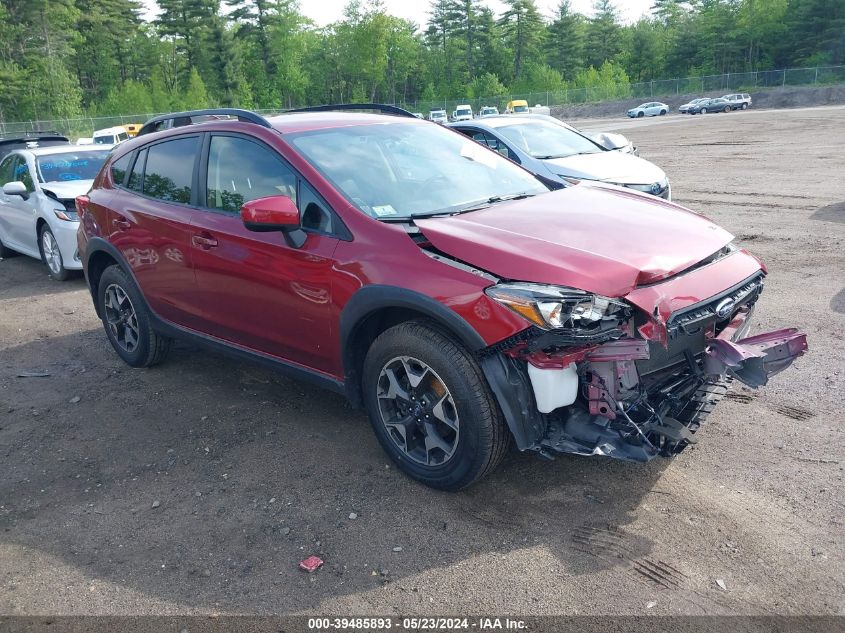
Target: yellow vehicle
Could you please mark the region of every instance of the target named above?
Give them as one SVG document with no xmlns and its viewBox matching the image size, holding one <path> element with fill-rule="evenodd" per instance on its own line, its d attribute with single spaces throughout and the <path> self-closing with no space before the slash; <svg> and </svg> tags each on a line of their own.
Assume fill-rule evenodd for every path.
<svg viewBox="0 0 845 633">
<path fill-rule="evenodd" d="M 515 100 L 508 102 L 505 112 L 509 114 L 520 113 L 528 113 L 529 111 L 528 102 L 525 100 Z"/>
<path fill-rule="evenodd" d="M 137 124 L 127 124 L 123 125 L 123 126 L 130 137 L 136 136 L 143 124 L 139 123 Z"/>
</svg>

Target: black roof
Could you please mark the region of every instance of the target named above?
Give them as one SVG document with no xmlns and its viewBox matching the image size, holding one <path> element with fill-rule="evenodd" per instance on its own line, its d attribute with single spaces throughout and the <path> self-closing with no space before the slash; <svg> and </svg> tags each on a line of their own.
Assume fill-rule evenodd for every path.
<svg viewBox="0 0 845 633">
<path fill-rule="evenodd" d="M 0 155 L 4 155 L 9 152 L 16 149 L 23 149 L 35 147 L 46 147 L 51 146 L 66 145 L 70 143 L 68 138 L 56 132 L 38 132 L 21 136 L 4 138 L 0 138 Z"/>
</svg>

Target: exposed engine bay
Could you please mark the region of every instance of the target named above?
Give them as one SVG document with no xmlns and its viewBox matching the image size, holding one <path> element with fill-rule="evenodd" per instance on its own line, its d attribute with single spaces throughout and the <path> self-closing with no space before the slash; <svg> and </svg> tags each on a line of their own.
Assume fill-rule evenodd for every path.
<svg viewBox="0 0 845 633">
<path fill-rule="evenodd" d="M 782 370 L 807 349 L 806 336 L 793 328 L 747 337 L 755 304 L 762 291 L 764 274 L 762 270 L 731 289 L 672 313 L 667 320 L 660 319 L 657 306 L 649 316 L 625 302 L 588 295 L 555 297 L 548 301 L 528 284 L 497 285 L 488 294 L 534 321 L 542 322 L 526 311 L 534 308 L 543 322 L 561 327 L 533 327 L 488 349 L 481 360 L 520 449 L 550 455 L 555 452 L 605 456 L 643 462 L 658 456 L 673 456 L 695 441 L 695 433 L 735 378 L 752 387 L 764 386 L 770 376 Z M 553 314 L 562 304 L 564 315 Z"/>
</svg>

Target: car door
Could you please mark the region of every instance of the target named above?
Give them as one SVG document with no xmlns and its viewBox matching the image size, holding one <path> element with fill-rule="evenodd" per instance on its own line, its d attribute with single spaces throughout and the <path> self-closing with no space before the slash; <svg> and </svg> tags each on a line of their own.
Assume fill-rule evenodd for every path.
<svg viewBox="0 0 845 633">
<path fill-rule="evenodd" d="M 32 169 L 23 155 L 15 154 L 11 166 L 11 181 L 21 181 L 26 187 L 28 195 L 27 199 L 17 195 L 5 196 L 5 218 L 6 224 L 5 231 L 9 238 L 10 243 L 17 246 L 31 255 L 35 256 L 39 253 L 37 238 L 35 231 L 37 208 L 37 200 L 35 183 L 32 174 Z"/>
<path fill-rule="evenodd" d="M 208 134 L 204 145 L 201 189 L 204 193 L 203 208 L 194 217 L 192 225 L 192 259 L 204 310 L 203 331 L 214 337 L 300 365 L 326 372 L 335 370 L 334 356 L 337 352 L 327 344 L 331 330 L 331 281 L 334 262 L 333 255 L 338 242 L 339 220 L 325 202 L 274 149 L 253 138 L 235 134 Z M 286 195 L 296 202 L 301 214 L 306 241 L 299 247 L 291 246 L 282 232 L 252 232 L 245 227 L 239 213 L 244 202 L 273 195 Z"/>
<path fill-rule="evenodd" d="M 107 229 L 110 242 L 119 249 L 132 271 L 149 305 L 158 316 L 172 323 L 189 328 L 198 327 L 200 309 L 190 254 L 191 217 L 195 210 L 196 186 L 196 166 L 199 157 L 200 135 L 195 134 L 169 138 L 146 146 L 136 152 L 127 183 L 117 188 L 126 190 L 114 196 Z"/>
</svg>

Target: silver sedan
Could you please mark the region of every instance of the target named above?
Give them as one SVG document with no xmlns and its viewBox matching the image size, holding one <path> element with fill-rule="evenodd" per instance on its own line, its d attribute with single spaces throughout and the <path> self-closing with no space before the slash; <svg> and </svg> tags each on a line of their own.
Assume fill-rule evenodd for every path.
<svg viewBox="0 0 845 633">
<path fill-rule="evenodd" d="M 573 128 L 551 117 L 526 115 L 517 117 L 500 116 L 448 124 L 453 128 L 520 164 L 548 184 L 562 186 L 584 180 L 614 184 L 671 200 L 671 188 L 666 174 L 657 166 L 630 153 L 607 149 Z"/>
</svg>

